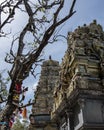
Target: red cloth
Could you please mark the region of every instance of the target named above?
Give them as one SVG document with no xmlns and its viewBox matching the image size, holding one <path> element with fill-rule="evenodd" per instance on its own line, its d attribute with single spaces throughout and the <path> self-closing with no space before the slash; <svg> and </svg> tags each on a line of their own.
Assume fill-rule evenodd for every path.
<svg viewBox="0 0 104 130">
<path fill-rule="evenodd" d="M 9 123 L 9 127 L 11 128 L 13 124 L 13 122 L 11 120 Z"/>
<path fill-rule="evenodd" d="M 18 83 L 16 85 L 16 91 L 21 92 L 21 85 L 22 84 Z"/>
</svg>

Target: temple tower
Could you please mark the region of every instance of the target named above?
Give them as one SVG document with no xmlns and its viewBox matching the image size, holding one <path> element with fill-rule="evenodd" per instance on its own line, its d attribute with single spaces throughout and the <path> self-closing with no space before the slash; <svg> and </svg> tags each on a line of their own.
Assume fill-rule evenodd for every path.
<svg viewBox="0 0 104 130">
<path fill-rule="evenodd" d="M 37 88 L 35 92 L 35 102 L 33 106 L 32 107 L 32 114 L 30 116 L 30 121 L 31 125 L 30 126 L 30 130 L 44 130 L 42 129 L 47 130 L 57 130 L 57 124 L 53 121 L 52 123 L 51 120 L 50 113 L 51 113 L 53 102 L 53 92 L 56 81 L 59 79 L 59 72 L 60 68 L 59 66 L 59 62 L 57 61 L 52 60 L 50 56 L 49 59 L 49 60 L 43 62 L 42 66 L 41 67 L 41 73 L 40 78 L 38 83 Z"/>
<path fill-rule="evenodd" d="M 59 84 L 56 87 L 54 91 L 54 96 L 55 98 L 53 110 L 51 114 L 52 116 L 52 120 L 56 120 L 59 124 L 60 130 L 104 130 L 104 33 L 102 28 L 101 25 L 97 24 L 96 20 L 94 20 L 89 26 L 85 25 L 85 23 L 83 27 L 79 27 L 73 32 L 69 32 L 68 35 L 68 48 L 66 52 L 61 65 L 60 78 Z"/>
</svg>

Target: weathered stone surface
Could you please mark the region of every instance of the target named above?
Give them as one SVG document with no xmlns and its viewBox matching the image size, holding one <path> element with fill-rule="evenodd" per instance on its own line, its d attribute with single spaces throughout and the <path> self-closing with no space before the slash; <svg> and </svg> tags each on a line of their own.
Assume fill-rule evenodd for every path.
<svg viewBox="0 0 104 130">
<path fill-rule="evenodd" d="M 64 128 L 74 130 L 103 130 L 104 128 L 104 113 L 102 109 L 103 105 L 104 95 L 104 32 L 101 26 L 102 25 L 97 24 L 96 20 L 95 20 L 90 24 L 88 26 L 84 24 L 84 26 L 83 27 L 79 27 L 73 32 L 69 32 L 68 35 L 68 47 L 62 62 L 61 67 L 60 75 L 60 79 L 56 86 L 54 90 L 54 105 L 53 110 L 51 114 L 53 120 L 58 120 L 61 129 L 63 130 Z M 90 108 L 94 108 L 94 111 Z M 94 106 L 99 105 L 96 107 Z M 69 127 L 70 124 L 70 129 Z"/>
<path fill-rule="evenodd" d="M 88 79 L 92 77 L 94 81 L 94 78 L 99 81 L 102 78 L 102 82 L 103 80 L 104 76 L 104 62 L 103 64 L 104 56 L 104 33 L 101 26 L 98 24 L 97 24 L 95 20 L 91 24 L 87 26 L 85 25 L 82 27 L 78 27 L 74 32 L 70 32 L 68 35 L 68 48 L 63 59 L 61 66 L 60 77 L 61 83 L 62 88 L 65 88 L 72 86 L 71 84 L 76 82 L 79 84 L 81 84 L 80 86 L 78 85 L 77 86 L 82 88 L 82 82 L 83 81 L 79 80 L 85 77 L 87 81 L 91 79 Z M 93 87 L 92 89 L 96 88 L 96 85 L 91 86 Z M 103 87 L 99 86 L 99 89 Z M 90 86 L 88 85 L 86 88 L 87 88 Z M 99 75 L 103 76 L 101 77 Z M 84 88 L 86 87 L 85 86 L 83 87 Z M 65 83 L 65 87 L 64 86 Z M 76 86 L 75 84 L 74 86 Z M 79 78 L 80 76 L 80 79 Z"/>
<path fill-rule="evenodd" d="M 60 130 L 102 130 L 104 129 L 104 102 L 103 104 L 104 98 L 104 33 L 101 25 L 97 24 L 95 19 L 91 24 L 82 26 L 84 27 L 79 27 L 73 32 L 68 32 L 68 47 L 63 58 L 61 65 L 61 70 L 57 61 L 50 60 L 43 62 L 41 74 L 40 78 L 35 95 L 35 102 L 32 108 L 32 114 L 30 118 L 31 125 L 30 126 L 30 130 L 40 130 L 44 128 L 44 130 L 57 130 L 57 125 L 54 123 L 56 122 L 58 123 Z M 54 101 L 52 100 L 54 95 Z M 51 113 L 51 118 L 50 116 Z"/>
<path fill-rule="evenodd" d="M 37 129 L 42 130 L 40 129 L 49 130 L 57 130 L 57 126 L 55 122 L 51 121 L 51 119 L 50 114 L 52 109 L 53 103 L 53 92 L 55 85 L 56 81 L 59 80 L 59 72 L 60 68 L 59 63 L 58 61 L 55 61 L 51 59 L 48 60 L 43 62 L 42 66 L 41 67 L 41 73 L 40 78 L 38 83 L 37 88 L 35 92 L 35 97 L 34 95 L 35 99 L 34 104 L 32 107 L 32 115 L 30 115 L 31 119 L 30 117 L 30 128 L 28 129 L 33 130 L 39 130 Z"/>
</svg>

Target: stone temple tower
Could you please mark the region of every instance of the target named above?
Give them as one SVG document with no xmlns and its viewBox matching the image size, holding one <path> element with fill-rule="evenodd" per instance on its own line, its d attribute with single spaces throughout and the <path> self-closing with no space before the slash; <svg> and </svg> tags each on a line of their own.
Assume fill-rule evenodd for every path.
<svg viewBox="0 0 104 130">
<path fill-rule="evenodd" d="M 32 114 L 30 116 L 30 124 L 31 122 L 29 130 L 56 130 L 57 128 L 57 126 L 55 122 L 53 120 L 51 123 L 51 119 L 50 114 L 52 109 L 53 101 L 53 92 L 56 81 L 59 79 L 59 72 L 60 68 L 59 63 L 60 62 L 52 60 L 50 56 L 49 59 L 49 60 L 43 62 L 42 66 L 41 67 L 41 73 L 40 78 L 38 83 L 37 88 L 35 92 L 35 101 L 33 106 L 32 107 Z"/>
<path fill-rule="evenodd" d="M 54 94 L 55 99 L 53 110 L 51 114 L 52 116 L 52 120 L 56 120 L 59 124 L 60 130 L 104 130 L 104 33 L 102 28 L 101 25 L 97 24 L 96 20 L 94 20 L 91 24 L 87 26 L 85 24 L 83 27 L 79 27 L 73 32 L 69 32 L 68 37 L 68 48 L 62 62 L 61 66 L 60 79 L 59 83 L 56 88 L 55 87 Z"/>
</svg>

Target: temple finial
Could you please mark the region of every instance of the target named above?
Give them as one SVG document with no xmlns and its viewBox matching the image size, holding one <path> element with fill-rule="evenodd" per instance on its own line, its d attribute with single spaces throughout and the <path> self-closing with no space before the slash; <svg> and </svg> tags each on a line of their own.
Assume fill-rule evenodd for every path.
<svg viewBox="0 0 104 130">
<path fill-rule="evenodd" d="M 51 55 L 49 56 L 49 60 L 52 60 Z"/>
</svg>

